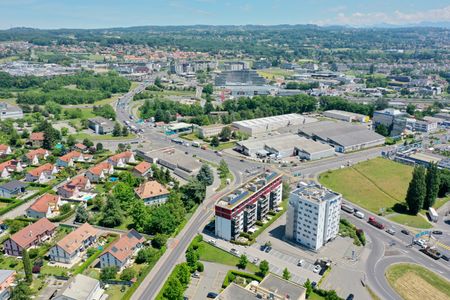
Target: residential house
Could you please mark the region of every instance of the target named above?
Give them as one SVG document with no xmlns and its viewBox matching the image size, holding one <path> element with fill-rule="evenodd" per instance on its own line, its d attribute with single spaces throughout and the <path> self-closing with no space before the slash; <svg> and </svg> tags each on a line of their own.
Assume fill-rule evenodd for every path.
<svg viewBox="0 0 450 300">
<path fill-rule="evenodd" d="M 89 224 L 85 222 L 83 225 L 71 232 L 60 240 L 56 245 L 51 248 L 49 252 L 50 260 L 53 261 L 62 263 L 71 264 L 75 262 L 82 257 L 84 250 L 91 246 L 95 242 L 100 231 Z"/>
<path fill-rule="evenodd" d="M 102 181 L 105 180 L 106 176 L 114 173 L 114 166 L 106 161 L 105 161 L 89 168 L 85 175 L 89 180 L 89 181 L 93 183 L 97 183 Z"/>
<path fill-rule="evenodd" d="M 24 183 L 20 181 L 16 180 L 13 180 L 1 185 L 0 186 L 0 197 L 7 198 L 11 198 L 16 197 L 21 194 L 25 192 L 27 185 Z"/>
<path fill-rule="evenodd" d="M 58 158 L 56 164 L 59 167 L 73 167 L 75 162 L 89 162 L 91 161 L 93 156 L 88 154 L 83 154 L 77 151 L 72 151 Z"/>
<path fill-rule="evenodd" d="M 0 145 L 0 155 L 8 155 L 12 153 L 11 149 L 9 145 L 1 144 Z"/>
<path fill-rule="evenodd" d="M 39 148 L 43 146 L 43 143 L 45 139 L 44 132 L 32 132 L 29 139 L 30 140 L 32 147 Z"/>
<path fill-rule="evenodd" d="M 59 207 L 62 205 L 60 196 L 47 193 L 37 199 L 26 211 L 27 216 L 31 218 L 48 218 L 53 217 L 59 214 Z"/>
<path fill-rule="evenodd" d="M 152 167 L 151 169 L 152 164 L 148 162 L 144 161 L 134 167 L 132 171 L 133 174 L 139 177 L 147 177 L 147 175 L 151 175 L 152 173 Z"/>
<path fill-rule="evenodd" d="M 21 230 L 14 234 L 3 243 L 3 247 L 6 254 L 14 256 L 21 256 L 23 250 L 25 250 L 35 246 L 38 246 L 44 242 L 50 239 L 54 234 L 56 230 L 57 226 L 49 221 L 47 218 L 42 218 L 32 224 L 27 226 Z"/>
<path fill-rule="evenodd" d="M 86 177 L 82 176 L 78 176 L 78 177 L 73 178 L 70 182 L 58 188 L 57 193 L 63 198 L 71 198 L 78 195 L 80 191 L 88 191 L 92 188 L 90 180 Z"/>
<path fill-rule="evenodd" d="M 136 255 L 139 250 L 142 246 L 145 241 L 144 237 L 133 229 L 127 233 L 122 235 L 118 240 L 113 243 L 99 256 L 101 269 L 102 268 L 114 266 L 118 268 L 119 270 L 129 265 L 133 256 Z"/>
<path fill-rule="evenodd" d="M 156 181 L 148 181 L 145 182 L 135 189 L 135 191 L 139 198 L 143 200 L 146 205 L 161 204 L 165 203 L 168 199 L 169 195 L 169 191 L 162 185 Z"/>
<path fill-rule="evenodd" d="M 13 159 L 10 160 L 2 163 L 0 163 L 0 178 L 9 178 L 12 172 L 22 172 L 23 170 L 22 166 L 20 161 Z"/>
<path fill-rule="evenodd" d="M 10 299 L 10 293 L 11 287 L 15 280 L 16 275 L 16 271 L 14 270 L 0 270 L 0 300 L 5 300 Z"/>
<path fill-rule="evenodd" d="M 58 173 L 58 169 L 54 165 L 50 163 L 47 163 L 43 165 L 29 171 L 27 172 L 25 180 L 28 182 L 32 182 L 45 183 L 55 178 L 54 175 Z"/>
<path fill-rule="evenodd" d="M 129 151 L 125 151 L 127 152 L 123 152 L 110 157 L 108 160 L 109 164 L 110 163 L 115 167 L 121 167 L 121 168 L 125 167 L 127 163 L 135 163 L 136 161 L 133 152 Z"/>
<path fill-rule="evenodd" d="M 55 296 L 54 300 L 103 300 L 107 299 L 107 295 L 104 294 L 105 291 L 101 288 L 100 283 L 98 280 L 81 274 L 77 274 L 76 276 L 70 278 L 68 282 L 64 286 Z"/>
<path fill-rule="evenodd" d="M 114 129 L 115 123 L 103 117 L 98 116 L 88 120 L 88 127 L 93 130 L 97 134 L 106 134 L 111 133 Z"/>
<path fill-rule="evenodd" d="M 88 147 L 81 143 L 78 143 L 74 145 L 73 149 L 77 151 L 79 151 L 83 153 L 85 153 L 88 149 Z"/>
<path fill-rule="evenodd" d="M 40 164 L 40 160 L 46 160 L 50 153 L 48 150 L 41 148 L 37 148 L 39 149 L 32 150 L 30 151 L 25 155 L 28 163 L 31 165 L 35 166 Z"/>
</svg>

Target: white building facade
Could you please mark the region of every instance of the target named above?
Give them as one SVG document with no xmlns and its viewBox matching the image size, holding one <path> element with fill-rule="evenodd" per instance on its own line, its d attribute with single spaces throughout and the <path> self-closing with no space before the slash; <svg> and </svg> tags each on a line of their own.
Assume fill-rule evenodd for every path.
<svg viewBox="0 0 450 300">
<path fill-rule="evenodd" d="M 339 231 L 340 209 L 342 198 L 340 194 L 334 192 L 324 188 L 317 184 L 307 184 L 301 183 L 299 188 L 290 193 L 288 212 L 287 210 L 286 231 L 286 237 L 312 250 L 317 250 L 336 237 Z"/>
</svg>

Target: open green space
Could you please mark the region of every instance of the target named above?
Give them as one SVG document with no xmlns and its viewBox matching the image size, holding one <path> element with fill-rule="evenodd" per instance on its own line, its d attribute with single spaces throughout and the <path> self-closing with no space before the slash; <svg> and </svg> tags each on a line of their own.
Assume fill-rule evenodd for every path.
<svg viewBox="0 0 450 300">
<path fill-rule="evenodd" d="M 272 68 L 268 69 L 258 70 L 257 72 L 259 75 L 268 79 L 272 79 L 278 77 L 286 77 L 290 76 L 294 74 L 294 71 L 290 70 L 283 69 L 279 68 Z"/>
<path fill-rule="evenodd" d="M 207 242 L 201 241 L 198 249 L 200 257 L 200 260 L 205 261 L 214 262 L 222 264 L 236 267 L 239 261 L 239 258 L 219 248 L 209 244 Z M 251 272 L 256 273 L 259 269 L 254 264 L 248 263 L 246 269 Z"/>
<path fill-rule="evenodd" d="M 81 112 L 81 118 L 79 119 L 86 119 L 91 118 L 96 116 L 93 113 L 93 112 L 92 108 L 71 108 L 69 107 L 64 109 L 63 113 L 63 115 L 66 110 L 69 114 L 72 111 L 76 110 L 80 110 Z M 71 120 L 75 120 L 77 119 L 73 119 Z"/>
<path fill-rule="evenodd" d="M 398 213 L 387 217 L 395 222 L 417 228 L 430 228 L 431 224 L 420 215 L 415 216 L 404 214 L 400 208 L 404 208 L 405 198 L 409 183 L 412 177 L 412 173 L 413 167 L 382 158 L 377 158 L 356 164 L 350 167 L 326 172 L 320 175 L 319 180 L 321 184 L 333 190 L 342 194 L 344 198 L 372 212 L 377 214 L 382 211 L 388 214 L 394 212 Z M 435 206 L 442 206 L 448 199 L 437 199 Z"/>
<path fill-rule="evenodd" d="M 226 149 L 232 148 L 237 144 L 233 141 L 229 141 L 231 142 L 222 142 L 216 147 L 212 147 L 211 145 L 211 149 L 220 151 Z"/>
<path fill-rule="evenodd" d="M 387 270 L 385 275 L 389 283 L 396 292 L 398 292 L 403 299 L 408 300 L 418 300 L 427 299 L 442 300 L 450 298 L 450 282 L 444 278 L 421 266 L 414 264 L 409 264 L 403 263 L 393 265 Z"/>
</svg>

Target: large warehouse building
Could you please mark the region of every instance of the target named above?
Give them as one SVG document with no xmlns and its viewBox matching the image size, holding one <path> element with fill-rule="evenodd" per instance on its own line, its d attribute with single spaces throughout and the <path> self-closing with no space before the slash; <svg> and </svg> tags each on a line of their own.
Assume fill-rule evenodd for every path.
<svg viewBox="0 0 450 300">
<path fill-rule="evenodd" d="M 361 114 L 350 112 L 339 110 L 328 110 L 323 112 L 323 115 L 326 117 L 335 119 L 347 122 L 355 122 L 366 123 L 370 121 L 370 119 L 368 116 Z"/>
<path fill-rule="evenodd" d="M 247 120 L 241 121 L 237 121 L 232 123 L 232 127 L 236 130 L 238 130 L 251 136 L 259 136 L 270 133 L 279 129 L 287 127 L 292 127 L 310 123 L 318 121 L 317 119 L 309 117 L 294 113 L 288 114 L 269 117 Z"/>
<path fill-rule="evenodd" d="M 333 156 L 335 151 L 332 147 L 325 143 L 317 142 L 295 134 L 282 134 L 263 138 L 259 138 L 237 142 L 237 146 L 236 149 L 240 152 L 248 156 L 257 157 L 264 157 L 268 156 L 280 159 L 293 156 L 298 156 L 303 159 L 312 160 L 320 159 L 326 157 Z"/>
<path fill-rule="evenodd" d="M 321 141 L 327 143 L 335 148 L 336 152 L 344 153 L 381 145 L 385 144 L 385 137 L 382 136 L 370 130 L 365 125 L 358 125 L 342 122 L 325 121 L 304 125 L 299 130 L 299 134 L 308 138 L 310 138 L 316 141 Z"/>
</svg>

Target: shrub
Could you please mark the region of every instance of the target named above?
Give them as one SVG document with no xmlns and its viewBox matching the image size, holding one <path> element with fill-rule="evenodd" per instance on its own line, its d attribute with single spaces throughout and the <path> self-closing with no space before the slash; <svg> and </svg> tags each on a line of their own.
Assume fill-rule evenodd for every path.
<svg viewBox="0 0 450 300">
<path fill-rule="evenodd" d="M 197 264 L 197 271 L 199 272 L 203 272 L 204 270 L 204 266 L 202 262 L 198 261 Z"/>
<path fill-rule="evenodd" d="M 125 281 L 129 281 L 133 279 L 136 275 L 136 271 L 134 269 L 130 268 L 127 268 L 123 270 L 121 276 L 120 274 L 120 279 Z"/>
</svg>

